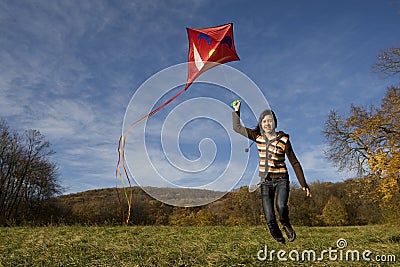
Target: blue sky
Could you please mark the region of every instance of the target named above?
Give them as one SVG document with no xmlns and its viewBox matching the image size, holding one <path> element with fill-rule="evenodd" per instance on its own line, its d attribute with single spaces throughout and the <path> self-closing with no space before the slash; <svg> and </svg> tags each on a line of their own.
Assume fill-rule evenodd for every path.
<svg viewBox="0 0 400 267">
<path fill-rule="evenodd" d="M 338 172 L 322 155 L 326 147 L 322 133 L 324 122 L 330 110 L 334 109 L 346 115 L 351 105 L 378 105 L 392 81 L 372 72 L 371 68 L 380 52 L 387 48 L 399 46 L 400 1 L 250 1 L 101 1 L 0 1 L 0 116 L 6 120 L 11 128 L 18 130 L 37 129 L 47 137 L 56 153 L 53 158 L 59 167 L 61 185 L 66 188 L 66 193 L 115 186 L 116 149 L 126 109 L 136 90 L 148 79 L 165 68 L 186 62 L 188 46 L 186 27 L 205 28 L 232 22 L 234 26 L 235 46 L 241 60 L 227 64 L 248 76 L 262 91 L 279 120 L 278 128 L 289 133 L 296 153 L 302 164 L 308 181 L 340 181 L 352 175 Z M 228 104 L 232 99 L 225 91 L 211 93 L 193 85 L 176 103 L 170 103 L 169 110 L 195 96 L 213 97 Z M 183 147 L 184 153 L 189 159 L 192 151 L 195 158 L 200 148 Z M 209 131 L 196 127 L 197 140 L 202 141 L 202 133 L 211 138 Z M 154 126 L 166 119 L 164 114 L 152 116 Z M 226 161 L 226 155 L 216 156 L 216 163 Z M 154 93 L 150 92 L 142 102 L 151 101 Z M 246 126 L 253 127 L 256 122 L 243 120 Z M 150 155 L 161 164 L 163 159 L 157 155 Z M 256 157 L 254 149 L 250 157 Z"/>
</svg>

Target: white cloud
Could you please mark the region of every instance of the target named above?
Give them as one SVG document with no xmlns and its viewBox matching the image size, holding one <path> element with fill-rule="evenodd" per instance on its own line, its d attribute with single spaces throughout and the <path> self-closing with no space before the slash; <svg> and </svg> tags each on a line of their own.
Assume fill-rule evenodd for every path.
<svg viewBox="0 0 400 267">
<path fill-rule="evenodd" d="M 325 156 L 323 152 L 330 148 L 324 145 L 312 145 L 310 144 L 307 151 L 302 151 L 297 155 L 300 162 L 303 168 L 306 178 L 308 182 L 321 181 L 321 182 L 328 181 L 340 181 L 351 178 L 355 178 L 354 173 L 344 172 L 339 172 Z"/>
</svg>

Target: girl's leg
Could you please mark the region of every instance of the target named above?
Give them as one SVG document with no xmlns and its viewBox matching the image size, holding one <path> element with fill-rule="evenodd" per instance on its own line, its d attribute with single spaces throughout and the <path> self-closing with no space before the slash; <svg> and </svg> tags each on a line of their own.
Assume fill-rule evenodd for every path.
<svg viewBox="0 0 400 267">
<path fill-rule="evenodd" d="M 295 240 L 296 236 L 295 232 L 292 227 L 290 223 L 289 216 L 288 201 L 290 188 L 289 187 L 289 179 L 280 179 L 277 181 L 276 188 L 276 207 L 278 211 L 279 215 L 279 219 L 287 236 L 289 241 L 291 242 Z"/>
<path fill-rule="evenodd" d="M 275 214 L 274 207 L 275 189 L 273 184 L 272 181 L 267 181 L 263 183 L 262 183 L 261 187 L 262 199 L 262 203 L 265 219 L 271 234 L 273 238 L 277 240 L 279 242 L 284 243 L 285 241 L 283 237 L 282 233 L 278 225 Z"/>
<path fill-rule="evenodd" d="M 290 226 L 289 215 L 288 203 L 289 193 L 289 180 L 285 178 L 281 178 L 283 179 L 277 179 L 276 182 L 276 207 L 279 214 L 279 219 L 283 226 Z"/>
</svg>

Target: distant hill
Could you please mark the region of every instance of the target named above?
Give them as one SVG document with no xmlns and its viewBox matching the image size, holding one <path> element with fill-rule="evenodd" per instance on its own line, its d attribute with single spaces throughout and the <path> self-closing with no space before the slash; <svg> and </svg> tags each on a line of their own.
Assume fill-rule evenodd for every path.
<svg viewBox="0 0 400 267">
<path fill-rule="evenodd" d="M 228 192 L 217 191 L 201 189 L 181 188 L 175 188 L 139 187 L 136 186 L 132 189 L 136 199 L 138 195 L 142 198 L 147 198 L 157 200 L 172 205 L 186 207 L 197 206 L 207 204 L 220 198 L 227 194 Z M 57 200 L 66 203 L 73 204 L 88 201 L 101 201 L 114 202 L 118 203 L 116 188 L 106 188 L 102 189 L 98 189 L 58 196 Z M 124 198 L 124 191 L 122 188 L 118 188 L 119 193 L 121 198 Z M 129 195 L 129 188 L 125 188 L 125 192 Z"/>
<path fill-rule="evenodd" d="M 200 189 L 180 188 L 167 188 L 147 187 L 143 187 L 143 190 L 148 194 L 156 199 L 161 201 L 167 204 L 183 207 L 187 207 L 200 206 L 208 204 L 219 199 L 228 193 L 228 192 L 215 191 L 211 190 Z"/>
<path fill-rule="evenodd" d="M 92 223 L 117 222 L 121 220 L 121 205 L 124 209 L 125 217 L 128 209 L 125 193 L 130 196 L 130 188 L 118 188 L 121 204 L 119 201 L 116 188 L 104 188 L 69 194 L 59 196 L 51 200 L 50 206 L 54 208 L 53 215 L 59 221 L 67 223 L 84 222 Z M 182 207 L 190 207 L 201 206 L 222 198 L 228 193 L 226 192 L 198 189 L 176 188 L 167 188 L 145 187 L 143 189 L 139 187 L 133 187 L 132 198 L 133 203 L 131 208 L 132 222 L 140 224 L 147 224 L 157 221 L 153 213 L 156 212 L 160 216 L 160 210 L 166 214 L 170 214 L 175 206 Z"/>
</svg>

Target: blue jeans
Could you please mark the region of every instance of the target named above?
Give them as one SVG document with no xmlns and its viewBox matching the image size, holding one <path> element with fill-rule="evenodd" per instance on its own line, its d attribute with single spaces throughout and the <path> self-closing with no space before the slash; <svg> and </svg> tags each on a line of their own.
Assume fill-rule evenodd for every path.
<svg viewBox="0 0 400 267">
<path fill-rule="evenodd" d="M 289 194 L 289 180 L 287 176 L 283 178 L 276 178 L 267 180 L 261 184 L 262 204 L 265 218 L 269 229 L 272 236 L 276 239 L 283 238 L 283 236 L 277 222 L 274 207 L 274 203 L 276 198 L 276 208 L 278 212 L 279 216 L 279 220 L 283 226 L 291 227 L 289 220 L 288 200 Z"/>
</svg>

